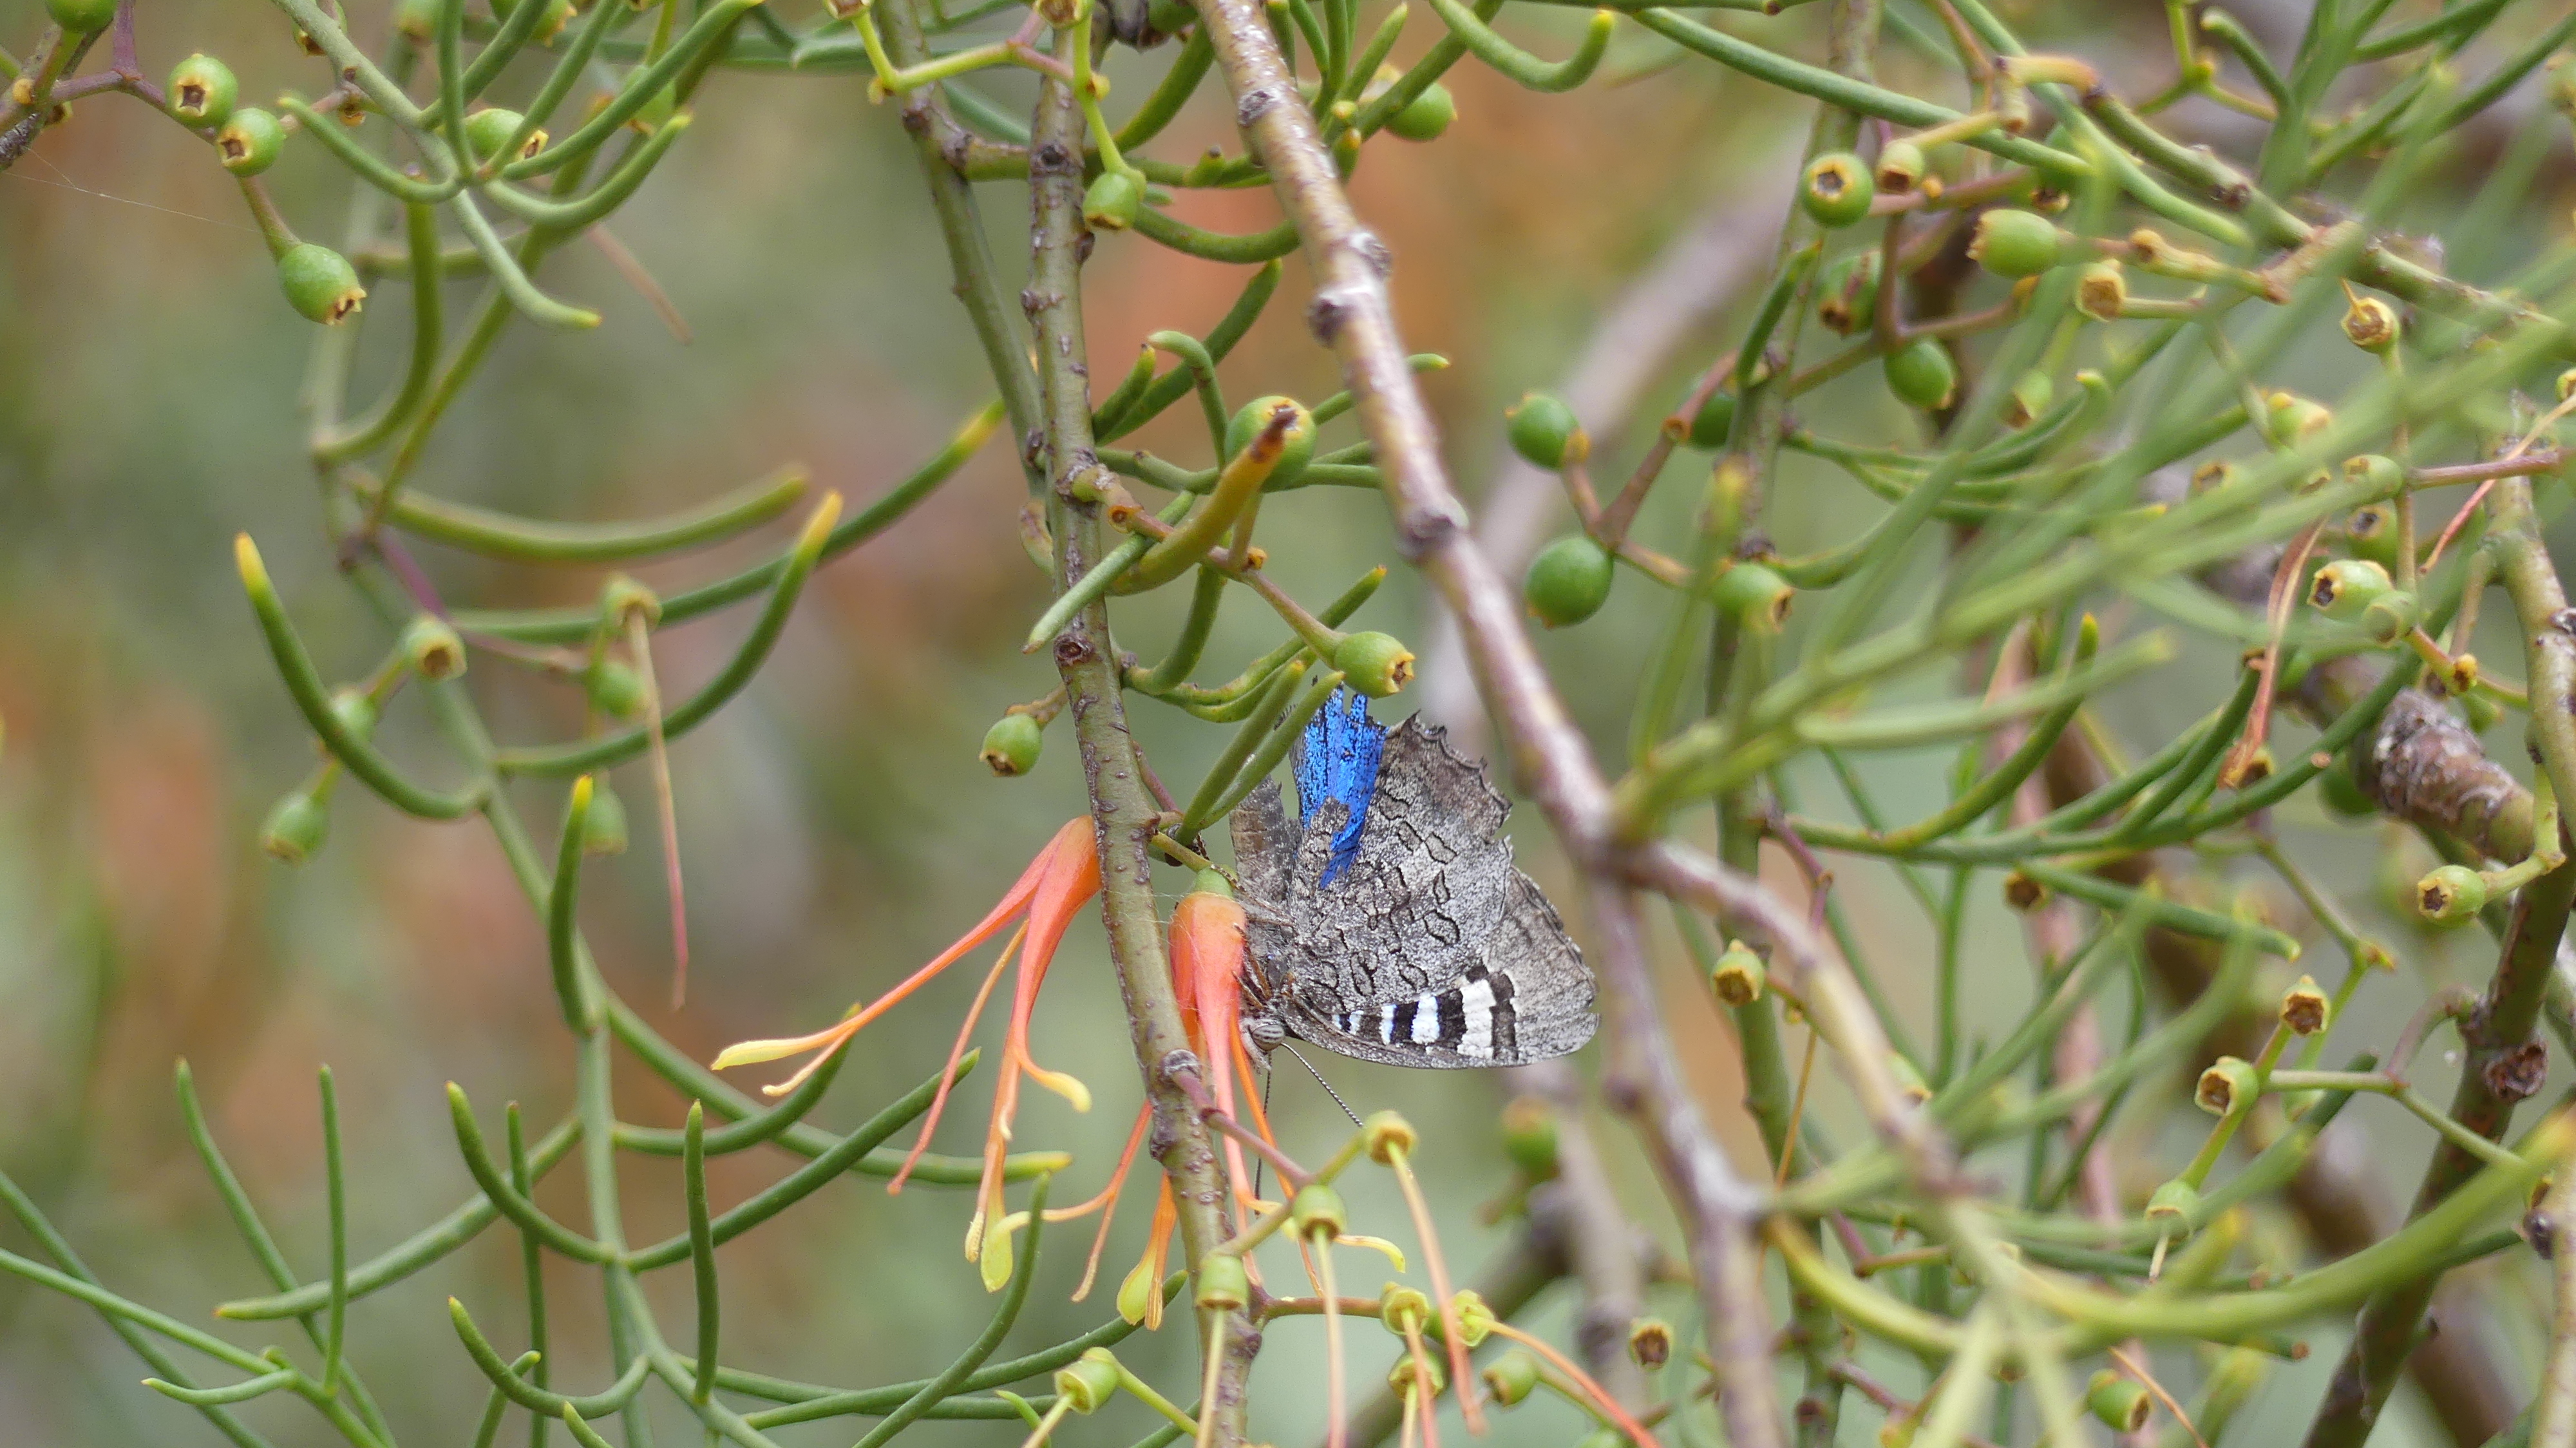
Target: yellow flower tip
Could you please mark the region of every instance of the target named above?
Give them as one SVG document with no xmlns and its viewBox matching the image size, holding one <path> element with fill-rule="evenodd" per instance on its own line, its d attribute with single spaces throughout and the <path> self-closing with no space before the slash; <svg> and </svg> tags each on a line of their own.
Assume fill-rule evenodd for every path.
<svg viewBox="0 0 2576 1448">
<path fill-rule="evenodd" d="M 246 587 L 257 593 L 266 594 L 272 591 L 272 586 L 260 554 L 249 533 L 245 531 L 236 534 L 235 545 L 237 567 Z"/>
<path fill-rule="evenodd" d="M 593 798 L 595 789 L 595 776 L 583 775 L 576 780 L 571 796 L 571 809 L 577 813 L 586 812 Z"/>
<path fill-rule="evenodd" d="M 1015 1259 L 1013 1235 L 1017 1228 L 1026 1221 L 1026 1212 L 1020 1212 L 1004 1217 L 997 1228 L 984 1232 L 978 1262 L 981 1280 L 988 1293 L 1001 1290 L 1011 1280 Z"/>
<path fill-rule="evenodd" d="M 1406 1271 L 1406 1258 L 1399 1246 L 1384 1238 L 1355 1234 L 1343 1234 L 1335 1238 L 1335 1245 L 1362 1248 L 1378 1251 L 1390 1261 L 1393 1272 L 1402 1273 Z"/>
<path fill-rule="evenodd" d="M 1085 1084 L 1070 1074 L 1048 1070 L 1029 1064 L 1024 1067 L 1030 1079 L 1063 1098 L 1078 1112 L 1087 1112 L 1091 1110 L 1092 1096 Z"/>
<path fill-rule="evenodd" d="M 796 552 L 809 558 L 818 556 L 840 516 L 843 506 L 842 497 L 836 489 L 825 494 L 801 531 L 796 547 Z"/>
</svg>

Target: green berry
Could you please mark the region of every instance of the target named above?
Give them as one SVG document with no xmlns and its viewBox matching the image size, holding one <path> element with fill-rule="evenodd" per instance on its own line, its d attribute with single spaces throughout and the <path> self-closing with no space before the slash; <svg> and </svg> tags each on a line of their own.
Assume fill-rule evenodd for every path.
<svg viewBox="0 0 2576 1448">
<path fill-rule="evenodd" d="M 2404 486 L 2405 472 L 2401 465 L 2384 455 L 2364 454 L 2347 459 L 2342 467 L 2346 481 L 2363 483 L 2376 492 L 2392 497 Z"/>
<path fill-rule="evenodd" d="M 1588 437 L 1571 408 L 1559 398 L 1545 393 L 1531 392 L 1505 413 L 1509 440 L 1515 451 L 1532 465 L 1551 470 L 1582 461 L 1589 455 Z"/>
<path fill-rule="evenodd" d="M 1837 228 L 1853 224 L 1868 216 L 1876 189 L 1869 172 L 1855 155 L 1848 152 L 1833 152 L 1811 161 L 1802 177 L 1799 198 L 1808 215 L 1822 226 Z"/>
<path fill-rule="evenodd" d="M 585 855 L 602 856 L 621 854 L 627 849 L 629 841 L 628 816 L 622 801 L 603 776 L 594 776 L 592 796 L 584 816 L 581 850 Z"/>
<path fill-rule="evenodd" d="M 327 839 L 329 822 L 327 805 L 311 791 L 298 790 L 281 798 L 268 814 L 262 828 L 261 845 L 267 853 L 288 865 L 302 864 L 319 852 Z"/>
<path fill-rule="evenodd" d="M 336 251 L 315 243 L 299 243 L 282 255 L 277 262 L 278 275 L 287 297 L 298 312 L 316 323 L 337 324 L 358 311 L 366 294 L 351 263 Z"/>
<path fill-rule="evenodd" d="M 2269 419 L 2275 438 L 2285 444 L 2296 444 L 2324 429 L 2334 420 L 2331 410 L 2312 400 L 2284 391 L 2275 391 L 2267 398 Z"/>
<path fill-rule="evenodd" d="M 1766 967 L 1761 957 L 1741 940 L 1733 940 L 1722 954 L 1711 971 L 1711 988 L 1721 1003 L 1731 1007 L 1749 1006 L 1760 999 L 1767 981 Z"/>
<path fill-rule="evenodd" d="M 376 703 L 365 690 L 354 687 L 343 687 L 333 692 L 330 701 L 331 712 L 346 732 L 360 740 L 371 739 L 378 721 L 379 713 Z"/>
<path fill-rule="evenodd" d="M 537 154 L 547 142 L 547 132 L 541 128 L 534 130 L 526 141 L 511 156 L 501 156 L 524 122 L 524 117 L 518 112 L 495 107 L 478 110 L 468 115 L 464 131 L 469 151 L 478 161 L 526 159 Z"/>
<path fill-rule="evenodd" d="M 439 8 L 439 0 L 398 0 L 395 10 L 394 27 L 397 32 L 416 43 L 426 44 L 432 41 Z M 505 19 L 509 8 L 504 4 L 494 5 L 496 19 Z"/>
<path fill-rule="evenodd" d="M 216 132 L 215 142 L 221 165 L 237 176 L 255 176 L 268 170 L 280 156 L 285 139 L 285 131 L 275 116 L 266 110 L 254 107 L 238 107 Z"/>
<path fill-rule="evenodd" d="M 2393 583 L 2384 567 L 2367 559 L 2334 560 L 2320 567 L 2312 578 L 2307 601 L 2329 617 L 2342 621 L 2358 621 L 2367 608 L 2393 591 Z"/>
<path fill-rule="evenodd" d="M 2001 207 L 1982 214 L 1969 248 L 1969 256 L 1997 276 L 2016 278 L 2038 275 L 2057 265 L 2060 258 L 2060 233 L 2054 223 L 2036 213 Z"/>
<path fill-rule="evenodd" d="M 1892 194 L 1904 194 L 1912 191 L 1925 172 L 1926 158 L 1920 147 L 1911 140 L 1900 139 L 1891 141 L 1882 148 L 1875 175 L 1877 189 Z"/>
<path fill-rule="evenodd" d="M 1083 202 L 1083 216 L 1086 225 L 1096 231 L 1123 231 L 1132 226 L 1143 203 L 1143 185 L 1134 173 L 1109 169 L 1095 179 L 1086 190 Z"/>
<path fill-rule="evenodd" d="M 463 642 L 451 625 L 434 614 L 422 613 L 413 619 L 401 635 L 400 646 L 414 672 L 424 679 L 435 682 L 455 677 L 467 668 L 467 656 Z"/>
<path fill-rule="evenodd" d="M 1689 422 L 1688 439 L 1691 445 L 1704 450 L 1715 450 L 1725 447 L 1731 433 L 1737 402 L 1736 395 L 1721 389 L 1710 393 Z"/>
<path fill-rule="evenodd" d="M 1935 338 L 1916 339 L 1884 359 L 1883 370 L 1889 388 L 1901 400 L 1918 409 L 1932 411 L 1948 408 L 1956 396 L 1957 370 L 1946 348 Z"/>
<path fill-rule="evenodd" d="M 1794 589 L 1784 578 L 1762 563 L 1748 560 L 1736 562 L 1717 578 L 1712 590 L 1712 600 L 1721 611 L 1736 617 L 1752 629 L 1764 631 L 1778 630 L 1786 618 L 1794 598 Z"/>
<path fill-rule="evenodd" d="M 1520 1096 L 1505 1105 L 1501 1117 L 1506 1153 L 1524 1177 L 1533 1182 L 1552 1180 L 1559 1172 L 1559 1133 L 1555 1110 L 1545 1099 L 1535 1096 Z"/>
<path fill-rule="evenodd" d="M 2371 641 L 2382 646 L 2394 645 L 2415 628 L 2421 617 L 2420 600 L 2411 592 L 2393 590 L 2368 602 L 2362 611 L 2359 622 L 2363 632 Z"/>
<path fill-rule="evenodd" d="M 2467 920 L 2484 908 L 2488 899 L 2488 888 L 2479 873 L 2463 865 L 2444 865 L 2423 876 L 2415 886 L 2415 903 L 2420 916 L 2437 923 L 2452 924 Z"/>
<path fill-rule="evenodd" d="M 1514 1349 L 1485 1366 L 1480 1374 L 1495 1402 L 1505 1407 L 1514 1407 L 1529 1397 L 1541 1380 L 1541 1365 L 1536 1358 L 1524 1350 Z"/>
<path fill-rule="evenodd" d="M 1282 437 L 1280 454 L 1263 486 L 1266 490 L 1292 486 L 1302 475 L 1313 458 L 1316 427 L 1308 410 L 1294 398 L 1274 394 L 1254 399 L 1236 412 L 1227 427 L 1225 443 L 1228 462 L 1243 453 L 1283 407 L 1295 410 Z"/>
<path fill-rule="evenodd" d="M 1103 1349 L 1093 1348 L 1080 1359 L 1055 1373 L 1054 1384 L 1058 1395 L 1066 1400 L 1075 1411 L 1088 1415 L 1108 1403 L 1117 1391 L 1121 1380 L 1117 1361 Z M 1160 1285 L 1148 1279 L 1149 1289 L 1158 1290 Z"/>
<path fill-rule="evenodd" d="M 1417 142 L 1431 141 L 1440 137 L 1455 119 L 1457 110 L 1455 99 L 1445 87 L 1435 81 L 1399 110 L 1386 123 L 1385 129 L 1400 138 Z"/>
<path fill-rule="evenodd" d="M 1310 1241 L 1318 1236 L 1339 1237 L 1347 1226 L 1347 1210 L 1338 1192 L 1324 1181 L 1310 1181 L 1296 1191 L 1290 1202 L 1290 1219 L 1298 1238 Z"/>
<path fill-rule="evenodd" d="M 2200 1194 L 2192 1184 L 2180 1178 L 2173 1178 L 2154 1189 L 2143 1214 L 2151 1221 L 2187 1220 L 2198 1212 L 2200 1204 Z"/>
<path fill-rule="evenodd" d="M 2005 409 L 2004 420 L 2006 426 L 2017 429 L 2027 426 L 2045 412 L 2053 396 L 2053 382 L 2044 370 L 2034 369 L 2024 374 L 2014 385 Z"/>
<path fill-rule="evenodd" d="M 1531 614 L 1545 627 L 1557 628 L 1583 622 L 1599 610 L 1611 590 L 1615 571 L 1611 553 L 1588 535 L 1572 534 L 1555 540 L 1534 557 L 1524 580 L 1524 600 Z"/>
<path fill-rule="evenodd" d="M 1332 667 L 1344 674 L 1351 687 L 1372 698 L 1388 697 L 1404 688 L 1413 675 L 1415 656 L 1399 639 L 1381 632 L 1363 632 L 1347 635 L 1333 652 Z"/>
<path fill-rule="evenodd" d="M 1227 1311 L 1244 1306 L 1249 1300 L 1250 1286 L 1248 1272 L 1241 1257 L 1213 1252 L 1205 1255 L 1198 1264 L 1194 1303 L 1201 1309 Z"/>
<path fill-rule="evenodd" d="M 612 719 L 631 719 L 643 713 L 648 701 L 643 679 L 637 671 L 617 659 L 603 658 L 585 673 L 583 681 L 586 693 L 592 706 Z"/>
<path fill-rule="evenodd" d="M 2242 1108 L 2249 1107 L 2259 1091 L 2260 1081 L 2253 1065 L 2241 1057 L 2228 1055 L 2220 1057 L 2202 1073 L 2196 1085 L 2194 1100 L 2204 1111 L 2223 1118 Z"/>
<path fill-rule="evenodd" d="M 1872 325 L 1877 304 L 1880 254 L 1875 250 L 1846 254 L 1827 267 L 1821 279 L 1817 314 L 1820 324 L 1840 335 L 1848 335 Z"/>
<path fill-rule="evenodd" d="M 239 86 L 229 67 L 214 57 L 198 52 L 179 63 L 170 74 L 166 94 L 170 114 L 194 128 L 218 127 L 233 113 Z"/>
<path fill-rule="evenodd" d="M 1038 761 L 1043 745 L 1043 725 L 1027 712 L 1008 712 L 995 721 L 984 736 L 980 756 L 995 775 L 1006 778 L 1022 776 L 1030 772 Z"/>
<path fill-rule="evenodd" d="M 104 30 L 114 21 L 117 0 L 46 0 L 46 9 L 51 17 L 66 33 L 85 35 Z"/>
<path fill-rule="evenodd" d="M 2087 1408 L 2097 1419 L 2119 1433 L 2132 1434 L 2142 1429 L 2152 1412 L 2153 1402 L 2145 1387 L 2135 1380 L 2106 1369 L 2094 1375 L 2086 1397 Z"/>
</svg>

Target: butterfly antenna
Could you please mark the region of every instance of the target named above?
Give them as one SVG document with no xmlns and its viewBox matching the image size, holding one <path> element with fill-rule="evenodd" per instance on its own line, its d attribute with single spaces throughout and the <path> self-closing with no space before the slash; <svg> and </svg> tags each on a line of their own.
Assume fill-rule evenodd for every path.
<svg viewBox="0 0 2576 1448">
<path fill-rule="evenodd" d="M 1365 1126 L 1364 1122 L 1313 1065 L 1302 1054 L 1283 1040 L 1281 1044 L 1305 1067 L 1318 1083 L 1345 1113 L 1355 1126 Z"/>
<path fill-rule="evenodd" d="M 1267 1120 L 1272 1097 L 1272 1088 L 1275 1082 L 1275 1074 L 1265 1069 L 1262 1073 L 1262 1097 L 1263 1119 Z M 1260 1197 L 1264 1170 L 1267 1160 L 1256 1153 L 1254 1157 L 1255 1175 L 1252 1185 L 1252 1195 L 1256 1200 Z"/>
</svg>

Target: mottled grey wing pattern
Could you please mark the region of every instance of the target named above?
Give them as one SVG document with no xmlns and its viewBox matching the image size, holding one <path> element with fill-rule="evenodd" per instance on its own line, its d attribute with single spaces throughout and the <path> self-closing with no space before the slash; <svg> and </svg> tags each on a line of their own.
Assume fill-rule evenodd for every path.
<svg viewBox="0 0 2576 1448">
<path fill-rule="evenodd" d="M 1509 805 L 1487 782 L 1483 769 L 1448 750 L 1443 732 L 1416 717 L 1389 735 L 1357 856 L 1330 887 L 1319 886 L 1332 835 L 1348 817 L 1341 803 L 1326 800 L 1303 832 L 1289 825 L 1277 785 L 1266 783 L 1249 796 L 1232 820 L 1237 866 L 1251 910 L 1257 992 L 1266 1000 L 1247 1004 L 1247 1017 L 1268 1013 L 1291 1034 L 1356 1058 L 1414 1067 L 1468 1067 L 1516 1064 L 1569 1053 L 1590 1040 L 1594 983 L 1560 920 L 1535 884 L 1514 867 L 1510 842 L 1497 834 Z"/>
</svg>

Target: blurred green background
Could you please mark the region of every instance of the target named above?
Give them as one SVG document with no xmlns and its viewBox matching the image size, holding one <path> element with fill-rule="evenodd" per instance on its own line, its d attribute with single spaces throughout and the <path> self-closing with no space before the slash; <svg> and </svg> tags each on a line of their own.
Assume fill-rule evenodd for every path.
<svg viewBox="0 0 2576 1448">
<path fill-rule="evenodd" d="M 299 625 L 335 678 L 367 668 L 386 641 L 330 565 L 296 403 L 312 329 L 280 303 L 258 237 L 209 153 L 131 100 L 89 98 L 0 183 L 0 1159 L 115 1287 L 196 1323 L 214 1301 L 264 1288 L 179 1130 L 169 1071 L 189 1059 L 218 1132 L 302 1273 L 324 1269 L 315 1065 L 335 1066 L 348 1124 L 356 1253 L 372 1255 L 466 1194 L 439 1088 L 460 1082 L 492 1121 L 511 1098 L 543 1123 L 568 1105 L 570 1053 L 546 982 L 542 933 L 480 824 L 424 825 L 344 788 L 327 852 L 300 870 L 259 854 L 258 818 L 311 764 L 311 745 L 256 639 L 228 554 L 235 531 L 256 536 Z M 985 724 L 1055 681 L 1018 643 L 1047 595 L 1013 531 L 1022 483 L 1000 440 L 894 532 L 826 567 L 758 685 L 672 751 L 695 962 L 688 1008 L 665 1005 L 671 946 L 644 766 L 620 771 L 636 848 L 593 869 L 584 917 L 606 978 L 689 1050 L 820 1027 L 970 925 L 1082 798 L 1066 730 L 1032 779 L 995 781 L 975 757 Z M 513 328 L 427 453 L 418 488 L 535 517 L 605 520 L 674 509 L 795 460 L 858 506 L 910 471 L 988 396 L 898 117 L 851 77 L 719 75 L 672 160 L 608 228 L 657 277 L 693 336 L 683 345 L 595 249 L 568 247 L 543 279 L 608 318 L 589 336 Z M 1406 341 L 1455 363 L 1425 383 L 1471 493 L 1498 472 L 1503 405 L 1564 375 L 1599 315 L 1691 228 L 1739 207 L 1767 256 L 1785 155 L 1811 108 L 1700 63 L 1676 65 L 1632 28 L 1593 87 L 1533 98 L 1469 66 L 1452 74 L 1462 118 L 1438 146 L 1374 145 L 1354 192 L 1392 247 Z M 958 1246 L 967 1194 L 851 1178 L 724 1250 L 728 1361 L 786 1376 L 862 1385 L 935 1371 L 989 1312 Z M 192 1412 L 135 1386 L 143 1370 L 84 1308 L 0 1278 L 0 1442 L 34 1445 L 218 1442 Z M 407 1443 L 465 1442 L 484 1392 L 440 1305 L 453 1292 L 499 1333 L 516 1317 L 517 1238 L 499 1233 L 353 1311 L 353 1352 Z M 1035 1052 L 1089 1082 L 1102 1103 L 1086 1118 L 1032 1093 L 1019 1144 L 1077 1153 L 1059 1202 L 1091 1193 L 1127 1131 L 1135 1070 L 1095 924 L 1081 923 L 1053 972 Z M 1495 1118 L 1511 1084 L 1486 1073 L 1403 1073 L 1331 1059 L 1324 1068 L 1357 1109 L 1397 1107 L 1421 1126 L 1451 1263 L 1466 1276 L 1505 1239 L 1475 1212 L 1507 1184 Z M 1119 377 L 1150 330 L 1206 330 L 1244 273 L 1104 236 L 1086 274 L 1093 375 Z M 1665 604 L 1629 578 L 1600 619 L 1542 646 L 1606 761 L 1619 757 L 1629 696 Z M 1375 498 L 1317 488 L 1264 510 L 1273 574 L 1312 603 L 1394 554 Z M 141 32 L 147 74 L 198 48 L 227 57 L 252 98 L 323 82 L 265 6 L 154 4 Z M 933 1071 L 978 972 L 959 971 L 863 1035 L 822 1119 L 844 1125 Z M 2383 837 L 2303 805 L 2280 827 L 2415 970 L 2473 978 L 2479 952 L 2415 936 L 2370 902 Z M 1090 1224 L 1056 1227 L 1038 1292 L 1006 1354 L 1093 1326 L 1141 1244 L 1149 1196 L 1132 1192 L 1091 1301 L 1066 1303 Z M 1758 1169 L 1727 1036 L 1670 939 L 1661 939 L 1674 1032 L 1738 1164 Z M 1333 366 L 1299 326 L 1305 271 L 1292 257 L 1280 301 L 1224 369 L 1231 396 L 1333 391 Z M 2160 6 L 2020 19 L 2143 95 L 2169 70 Z M 1836 879 L 1897 1001 L 1924 1010 L 1924 922 L 1886 871 L 1855 863 Z M 2198 640 L 2177 665 L 2109 702 L 2103 715 L 2143 753 L 2218 698 L 2234 649 Z M 1321 1430 L 1321 1333 L 1297 1322 L 1273 1330 L 1256 1376 L 1256 1436 L 1295 1445 Z M 421 545 L 442 594 L 459 607 L 586 602 L 598 573 L 501 565 Z M 574 691 L 478 655 L 473 691 L 507 738 L 563 738 L 579 723 Z M 1785 473 L 1769 516 L 1786 553 L 1845 538 L 1865 494 L 1803 461 Z M 1659 365 L 1631 424 L 1597 443 L 1613 480 L 1729 332 L 1718 306 Z M 1987 882 L 1971 947 L 1979 1020 L 2011 1019 L 2028 996 L 2026 952 Z M 2461 137 L 2412 219 L 2437 231 L 2531 110 L 2530 85 Z M 350 183 L 308 141 L 271 176 L 286 214 L 311 237 L 335 236 Z M 1911 425 L 1866 368 L 1802 405 L 1810 423 L 1861 442 L 1900 438 Z M 1141 699 L 1130 716 L 1161 777 L 1186 791 L 1226 736 Z M 2564 233 L 2570 178 L 2563 129 L 2486 267 Z M 557 1386 L 599 1382 L 598 1302 L 587 1275 L 559 1274 Z M 657 637 L 665 687 L 680 693 L 718 667 L 749 622 L 740 609 Z M 1272 1102 L 1290 1151 L 1321 1154 L 1347 1129 L 1332 1103 L 1293 1067 Z M 394 376 L 406 333 L 401 282 L 385 281 L 368 308 L 357 402 Z M 2320 1335 L 2313 1357 L 2276 1375 L 2245 1435 L 2302 1422 L 2340 1345 Z M 681 1223 L 676 1167 L 628 1163 L 630 1233 L 651 1240 Z M 1941 798 L 1947 755 L 1874 760 L 1868 776 L 1900 818 Z M 1281 636 L 1275 617 L 1232 598 L 1201 678 L 1214 681 Z M 665 589 L 716 576 L 778 548 L 786 529 L 644 571 Z M 1224 231 L 1269 226 L 1276 206 L 1256 190 L 1186 198 L 1181 214 Z M 2391 1183 L 2412 1183 L 2429 1133 L 2363 1105 Z M 1185 1401 L 1195 1347 L 1171 1330 L 1120 1350 Z M 981 191 L 1006 278 L 1023 264 L 1025 194 L 1010 184 Z M 1231 138 L 1214 82 L 1155 153 L 1180 158 Z M 1606 1120 L 1611 1165 L 1642 1223 L 1668 1235 L 1648 1168 Z M 1361 620 L 1427 638 L 1424 593 L 1401 567 Z M 427 775 L 451 768 L 409 698 L 387 719 L 388 746 Z M 1546 1404 L 1499 1420 L 1497 1443 L 1568 1442 L 1583 1425 Z M 1649 511 L 1645 535 L 1675 535 L 1701 465 L 1683 454 Z M 1144 446 L 1197 467 L 1206 447 L 1186 404 L 1143 435 Z M 2362 1029 L 2384 1036 L 2421 996 L 2409 975 L 2365 991 Z M 673 1094 L 634 1068 L 620 1074 L 626 1119 L 676 1125 Z M 782 1157 L 755 1152 L 716 1164 L 719 1206 L 777 1175 Z M 1152 658 L 1178 600 L 1122 604 L 1122 639 Z M 1356 1228 L 1410 1241 L 1391 1190 L 1355 1181 Z M 1068 1443 L 1128 1443 L 1151 1424 L 1131 1404 L 1062 1431 Z M 975 1077 L 941 1134 L 946 1150 L 973 1152 L 988 1088 Z M 1735 31 L 1813 55 L 1819 8 Z M 326 1441 L 300 1403 L 248 1410 L 283 1445 Z M 1953 82 L 1892 38 L 1881 78 L 1934 91 Z M 2324 391 L 2355 368 L 2326 336 L 2298 362 Z M 5 0 L 0 41 L 23 51 L 42 22 L 35 0 Z M 1544 829 L 1517 819 L 1524 860 L 1545 883 L 1563 879 Z M 926 1442 L 1016 1442 L 1020 1427 L 924 1424 Z M 1560 54 L 1582 15 L 1527 19 L 1513 33 Z M 1370 1383 L 1394 1353 L 1374 1327 L 1355 1335 L 1354 1381 Z M 1170 49 L 1111 64 L 1129 99 Z M 671 1331 L 686 1331 L 686 1282 L 655 1282 Z M 2220 111 L 2181 118 L 2221 145 L 2246 133 Z M 2265 35 L 2295 37 L 2295 7 L 2249 8 Z M 1819 770 L 1798 775 L 1808 808 L 1843 814 Z M 564 1170 L 543 1198 L 578 1221 L 577 1172 Z M 1810 1109 L 1847 1127 L 1846 1100 L 1826 1081 Z M 2430 1441 L 2403 1405 L 2379 1441 Z M 1372 1291 L 1374 1263 L 1346 1255 L 1347 1290 Z M 551 822 L 561 797 L 531 786 L 522 805 Z M 1563 1340 L 1563 1288 L 1534 1320 Z M 781 1441 L 846 1441 L 847 1419 Z M 2493 1274 L 2507 1299 L 2532 1287 L 2519 1268 Z"/>
</svg>

